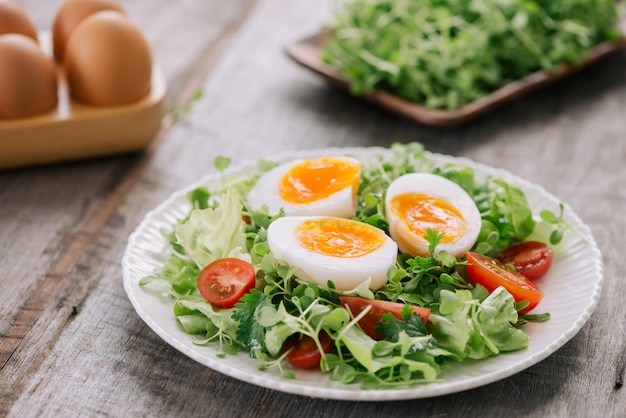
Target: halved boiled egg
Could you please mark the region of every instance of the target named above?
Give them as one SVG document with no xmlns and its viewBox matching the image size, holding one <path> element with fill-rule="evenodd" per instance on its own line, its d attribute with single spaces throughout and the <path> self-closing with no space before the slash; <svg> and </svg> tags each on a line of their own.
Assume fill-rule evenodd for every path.
<svg viewBox="0 0 626 418">
<path fill-rule="evenodd" d="M 387 282 L 387 271 L 391 265 L 395 264 L 398 250 L 396 243 L 378 228 L 358 221 L 334 217 L 283 217 L 272 222 L 268 229 L 268 244 L 276 260 L 284 262 L 293 267 L 297 277 L 304 281 L 312 281 L 326 288 L 328 280 L 333 280 L 336 290 L 347 291 L 353 289 L 370 278 L 370 289 L 377 290 Z"/>
<path fill-rule="evenodd" d="M 360 164 L 357 160 L 346 157 L 324 157 L 319 159 L 299 160 L 280 165 L 263 174 L 247 196 L 248 202 L 253 209 L 258 210 L 265 204 L 268 208 L 270 214 L 277 214 L 282 207 L 287 215 L 333 216 L 347 218 L 353 216 L 356 211 L 356 196 L 360 183 Z"/>
<path fill-rule="evenodd" d="M 435 254 L 443 250 L 458 258 L 462 257 L 475 243 L 481 229 L 481 217 L 478 209 L 469 194 L 457 184 L 441 176 L 425 173 L 412 173 L 400 177 L 393 181 L 386 192 L 385 203 L 390 235 L 397 243 L 401 251 L 416 256 L 429 256 L 428 243 L 424 238 L 428 228 L 444 234 L 442 239 L 435 250 Z"/>
</svg>

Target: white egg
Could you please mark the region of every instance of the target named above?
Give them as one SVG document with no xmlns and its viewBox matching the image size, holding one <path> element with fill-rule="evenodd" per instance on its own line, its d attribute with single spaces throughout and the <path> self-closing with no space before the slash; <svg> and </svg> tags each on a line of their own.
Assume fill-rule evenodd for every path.
<svg viewBox="0 0 626 418">
<path fill-rule="evenodd" d="M 325 157 L 312 160 L 299 160 L 280 165 L 262 175 L 247 196 L 247 201 L 253 210 L 259 210 L 264 205 L 268 207 L 270 215 L 277 214 L 282 207 L 286 215 L 329 216 L 348 218 L 354 215 L 356 211 L 356 195 L 360 182 L 360 163 L 355 159 L 344 157 Z"/>
<path fill-rule="evenodd" d="M 302 281 L 312 281 L 326 288 L 328 280 L 333 280 L 336 289 L 347 292 L 369 279 L 371 290 L 377 290 L 387 283 L 387 269 L 396 262 L 398 251 L 396 243 L 381 230 L 368 224 L 348 219 L 332 217 L 283 217 L 272 222 L 268 229 L 268 244 L 276 260 L 284 262 L 293 267 L 295 275 Z"/>
<path fill-rule="evenodd" d="M 439 244 L 435 249 L 435 255 L 443 250 L 460 259 L 475 243 L 481 229 L 481 217 L 478 209 L 469 194 L 457 184 L 441 176 L 425 173 L 412 173 L 400 177 L 393 181 L 387 190 L 385 200 L 385 209 L 391 237 L 397 242 L 400 251 L 416 256 L 429 256 L 428 243 L 424 238 L 428 228 L 444 234 Z"/>
</svg>

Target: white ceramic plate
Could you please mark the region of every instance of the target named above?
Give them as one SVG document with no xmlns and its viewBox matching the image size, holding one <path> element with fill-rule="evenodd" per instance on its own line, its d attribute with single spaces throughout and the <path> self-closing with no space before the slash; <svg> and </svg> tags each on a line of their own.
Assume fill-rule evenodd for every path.
<svg viewBox="0 0 626 418">
<path fill-rule="evenodd" d="M 135 310 L 148 326 L 166 342 L 185 355 L 214 370 L 252 384 L 284 392 L 319 398 L 368 401 L 383 401 L 430 397 L 453 393 L 481 386 L 513 375 L 539 362 L 561 347 L 577 333 L 589 318 L 597 304 L 603 283 L 602 256 L 589 229 L 569 207 L 565 204 L 565 217 L 569 224 L 581 232 L 585 239 L 566 231 L 563 241 L 555 250 L 553 265 L 549 273 L 538 283 L 546 295 L 536 311 L 552 313 L 549 322 L 528 324 L 524 329 L 531 338 L 528 349 L 494 357 L 486 360 L 454 364 L 444 370 L 439 381 L 404 389 L 384 390 L 362 390 L 358 384 L 347 385 L 329 380 L 328 376 L 318 371 L 297 371 L 296 379 L 285 379 L 276 370 L 258 371 L 259 363 L 243 352 L 226 358 L 218 358 L 214 347 L 195 346 L 192 342 L 192 338 L 180 328 L 172 312 L 173 300 L 138 287 L 139 280 L 161 266 L 166 258 L 167 246 L 162 231 L 170 230 L 177 220 L 187 215 L 190 207 L 185 195 L 187 191 L 199 185 L 217 181 L 220 176 L 216 173 L 174 194 L 147 215 L 130 237 L 122 263 L 124 287 Z M 540 186 L 532 184 L 504 171 L 478 164 L 469 160 L 427 153 L 427 157 L 437 163 L 454 163 L 473 168 L 478 176 L 491 176 L 503 178 L 523 189 L 534 212 L 538 213 L 542 209 L 549 209 L 557 213 L 560 201 Z M 381 148 L 340 148 L 287 153 L 273 159 L 278 162 L 299 158 L 308 158 L 325 155 L 349 154 L 364 161 L 390 150 Z M 231 174 L 243 174 L 255 171 L 257 161 L 251 161 L 228 170 Z"/>
</svg>

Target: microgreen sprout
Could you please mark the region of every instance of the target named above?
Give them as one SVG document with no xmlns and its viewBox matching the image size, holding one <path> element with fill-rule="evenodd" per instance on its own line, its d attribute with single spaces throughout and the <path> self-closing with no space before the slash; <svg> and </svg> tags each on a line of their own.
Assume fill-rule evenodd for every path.
<svg viewBox="0 0 626 418">
<path fill-rule="evenodd" d="M 221 173 L 222 173 L 230 166 L 231 160 L 230 158 L 223 156 L 217 156 L 214 161 L 214 165 L 217 170 Z"/>
<path fill-rule="evenodd" d="M 540 212 L 540 216 L 543 221 L 553 227 L 553 231 L 551 232 L 549 240 L 552 245 L 556 245 L 562 241 L 564 230 L 570 230 L 579 236 L 583 241 L 587 241 L 586 237 L 579 231 L 568 223 L 564 218 L 564 206 L 561 202 L 559 205 L 559 216 L 555 215 L 552 211 L 545 209 Z"/>
</svg>

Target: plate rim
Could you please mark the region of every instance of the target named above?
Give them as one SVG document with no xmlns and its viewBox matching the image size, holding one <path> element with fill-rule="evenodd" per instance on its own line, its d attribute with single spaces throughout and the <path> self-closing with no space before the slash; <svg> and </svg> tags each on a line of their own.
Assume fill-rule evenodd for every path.
<svg viewBox="0 0 626 418">
<path fill-rule="evenodd" d="M 535 189 L 545 197 L 562 203 L 569 222 L 574 221 L 578 230 L 586 237 L 588 249 L 593 252 L 594 270 L 597 276 L 587 303 L 576 319 L 560 336 L 534 354 L 495 372 L 466 379 L 460 383 L 448 383 L 441 385 L 433 382 L 404 389 L 361 389 L 358 384 L 343 385 L 339 388 L 330 386 L 326 388 L 314 387 L 284 378 L 276 379 L 265 371 L 250 373 L 232 367 L 227 363 L 227 359 L 218 359 L 212 347 L 204 347 L 208 355 L 200 355 L 189 347 L 191 336 L 180 330 L 190 341 L 184 342 L 174 337 L 148 314 L 138 299 L 136 292 L 148 293 L 139 288 L 138 283 L 139 279 L 131 276 L 133 249 L 138 240 L 156 218 L 167 214 L 166 210 L 174 208 L 177 201 L 184 199 L 187 191 L 204 184 L 217 181 L 221 174 L 214 172 L 204 175 L 198 180 L 173 192 L 163 201 L 145 215 L 129 237 L 122 261 L 123 287 L 136 313 L 162 340 L 186 356 L 213 370 L 244 382 L 290 394 L 323 399 L 363 401 L 392 401 L 435 397 L 459 392 L 483 386 L 514 375 L 538 363 L 555 352 L 576 335 L 590 318 L 599 301 L 604 281 L 603 256 L 589 228 L 572 209 L 569 205 L 547 191 L 543 186 L 528 181 L 506 170 L 486 165 L 464 157 L 457 157 L 424 151 L 425 157 L 430 161 L 442 164 L 448 162 L 471 167 L 486 175 L 502 177 L 520 187 Z M 392 151 L 387 147 L 335 147 L 281 152 L 270 159 L 279 162 L 291 159 L 333 154 L 348 155 L 356 153 L 364 153 L 374 156 Z M 247 160 L 235 165 L 224 171 L 225 175 L 243 173 L 256 167 L 254 160 Z M 507 353 L 492 358 L 502 358 Z M 240 352 L 236 356 L 246 356 Z M 485 359 L 479 362 L 490 361 Z"/>
</svg>

